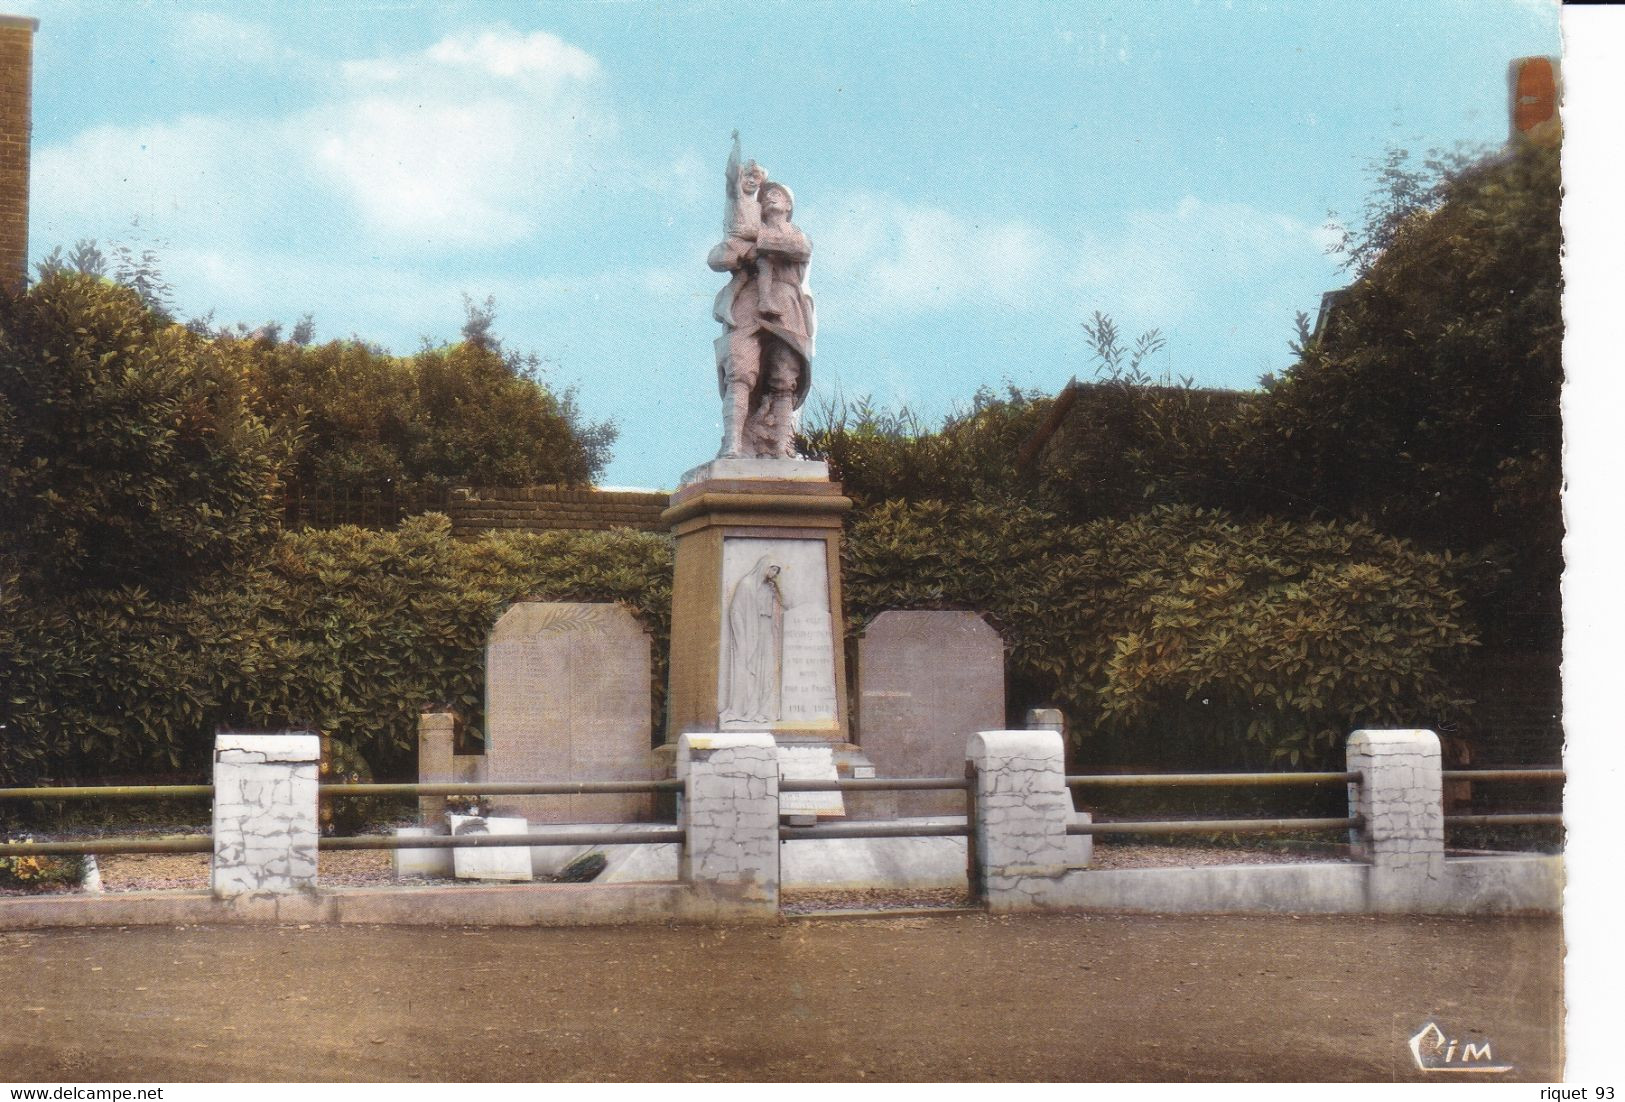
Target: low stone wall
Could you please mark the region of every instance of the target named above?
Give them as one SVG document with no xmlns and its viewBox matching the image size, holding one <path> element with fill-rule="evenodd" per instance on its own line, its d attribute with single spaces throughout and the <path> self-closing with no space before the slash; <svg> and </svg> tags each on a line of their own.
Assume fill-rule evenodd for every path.
<svg viewBox="0 0 1625 1102">
<path fill-rule="evenodd" d="M 1288 864 L 1071 871 L 1041 893 L 1042 909 L 1164 913 L 1317 913 L 1360 914 L 1383 911 L 1380 892 L 1373 892 L 1374 868 L 1360 863 L 1296 863 Z M 1507 855 L 1443 860 L 1439 876 L 1416 901 L 1398 913 L 1465 914 L 1518 913 L 1557 913 L 1562 905 L 1563 868 L 1561 859 L 1549 855 Z"/>
<path fill-rule="evenodd" d="M 670 921 L 777 921 L 781 885 L 824 887 L 916 886 L 966 867 L 963 838 L 801 839 L 780 843 L 779 754 L 770 734 L 683 734 L 677 748 L 682 846 L 617 845 L 620 873 L 600 884 L 319 889 L 316 881 L 317 737 L 303 734 L 217 736 L 213 892 L 0 899 L 0 927 L 88 924 L 290 921 L 535 925 Z M 1358 862 L 1091 870 L 1083 837 L 1066 833 L 1078 819 L 1066 787 L 1061 735 L 1049 730 L 980 732 L 966 747 L 974 779 L 976 866 L 967 871 L 990 911 L 1098 910 L 1229 913 L 1368 913 L 1465 914 L 1561 911 L 1563 860 L 1552 856 L 1495 855 L 1449 858 L 1444 854 L 1438 739 L 1429 731 L 1359 731 L 1349 741 L 1349 771 L 1360 774 L 1350 802 L 1364 819 Z M 537 872 L 568 859 L 544 845 L 529 855 Z M 404 851 L 397 858 L 404 864 L 449 851 Z"/>
<path fill-rule="evenodd" d="M 1156 912 L 1445 913 L 1560 912 L 1564 871 L 1560 857 L 1512 855 L 1447 859 L 1444 850 L 1440 747 L 1435 733 L 1423 730 L 1361 731 L 1350 736 L 1347 770 L 1361 775 L 1350 791 L 1350 807 L 1365 820 L 1357 863 L 1226 866 L 1179 869 L 1076 870 L 1068 868 L 1055 836 L 1065 830 L 1064 813 L 1056 808 L 1056 790 L 1064 791 L 1064 755 L 1059 733 L 1032 731 L 985 732 L 971 739 L 969 753 L 978 770 L 978 839 L 987 905 L 995 911 L 1094 909 Z"/>
<path fill-rule="evenodd" d="M 531 487 L 495 487 L 454 489 L 447 497 L 446 510 L 457 535 L 473 535 L 490 530 L 548 531 L 559 530 L 603 530 L 627 528 L 651 532 L 665 532 L 659 516 L 670 503 L 670 495 L 663 493 L 535 486 Z"/>
</svg>

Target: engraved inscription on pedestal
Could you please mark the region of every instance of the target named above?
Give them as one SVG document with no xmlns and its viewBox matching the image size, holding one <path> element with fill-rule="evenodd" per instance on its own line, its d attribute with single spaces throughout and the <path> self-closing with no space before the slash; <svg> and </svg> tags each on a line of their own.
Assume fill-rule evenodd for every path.
<svg viewBox="0 0 1625 1102">
<path fill-rule="evenodd" d="M 830 606 L 825 544 L 823 540 L 731 538 L 724 541 L 722 569 L 723 623 L 718 679 L 718 722 L 723 730 L 838 730 L 834 642 Z"/>
</svg>

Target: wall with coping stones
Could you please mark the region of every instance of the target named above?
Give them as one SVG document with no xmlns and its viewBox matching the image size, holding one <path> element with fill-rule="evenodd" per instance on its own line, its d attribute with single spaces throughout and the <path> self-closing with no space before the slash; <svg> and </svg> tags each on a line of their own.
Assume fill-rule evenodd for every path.
<svg viewBox="0 0 1625 1102">
<path fill-rule="evenodd" d="M 315 891 L 317 876 L 318 802 L 320 739 L 316 734 L 293 732 L 278 734 L 217 734 L 215 745 L 213 775 L 214 780 L 212 890 L 218 898 Z"/>
<path fill-rule="evenodd" d="M 455 534 L 472 536 L 488 530 L 550 531 L 555 530 L 607 530 L 624 527 L 647 532 L 665 532 L 660 516 L 670 504 L 670 495 L 664 493 L 541 486 L 457 488 L 448 493 L 445 508 Z"/>
</svg>

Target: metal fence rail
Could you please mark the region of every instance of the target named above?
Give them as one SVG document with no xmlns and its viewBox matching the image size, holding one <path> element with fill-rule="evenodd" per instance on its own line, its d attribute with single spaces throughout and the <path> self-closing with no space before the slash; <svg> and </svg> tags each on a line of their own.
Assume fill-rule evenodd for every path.
<svg viewBox="0 0 1625 1102">
<path fill-rule="evenodd" d="M 969 790 L 973 782 L 967 778 L 943 778 L 856 778 L 834 779 L 781 779 L 779 786 L 780 792 L 864 791 Z"/>
<path fill-rule="evenodd" d="M 835 823 L 804 827 L 784 826 L 779 827 L 780 841 L 803 839 L 855 839 L 911 837 L 970 837 L 971 831 L 969 824 L 920 824 L 868 822 L 859 821 L 848 823 Z"/>
<path fill-rule="evenodd" d="M 1218 786 L 1260 787 L 1360 783 L 1359 772 L 1278 772 L 1270 773 L 1135 774 L 1068 775 L 1065 783 L 1070 787 L 1135 787 Z"/>
<path fill-rule="evenodd" d="M 1344 818 L 1327 818 L 1147 821 L 1123 821 L 1068 824 L 1066 831 L 1068 835 L 1126 834 L 1267 833 L 1287 833 L 1299 831 L 1360 829 L 1366 821 L 1358 815 Z"/>
<path fill-rule="evenodd" d="M 213 784 L 194 785 L 81 786 L 70 786 L 19 788 L 0 788 L 0 800 L 40 800 L 114 798 L 187 798 L 213 796 Z"/>
<path fill-rule="evenodd" d="M 374 850 L 482 848 L 668 843 L 683 843 L 686 832 L 674 826 L 656 826 L 650 828 L 624 832 L 590 831 L 544 834 L 478 834 L 414 836 L 368 835 L 319 838 L 318 850 Z"/>
<path fill-rule="evenodd" d="M 1469 814 L 1444 816 L 1445 826 L 1481 826 L 1564 825 L 1564 816 L 1559 813 L 1502 813 L 1500 814 Z"/>
<path fill-rule="evenodd" d="M 1442 770 L 1442 778 L 1446 781 L 1515 781 L 1560 782 L 1566 780 L 1566 774 L 1563 769 L 1554 767 L 1539 767 L 1535 768 L 1497 768 L 1454 770 Z"/>
<path fill-rule="evenodd" d="M 581 795 L 681 791 L 682 781 L 672 780 L 581 781 L 571 782 L 516 782 L 380 783 L 326 784 L 319 786 L 319 794 L 324 797 L 413 796 Z"/>
<path fill-rule="evenodd" d="M 161 853 L 167 854 L 212 853 L 214 848 L 212 836 L 175 838 L 97 839 L 69 841 L 8 843 L 0 844 L 0 857 L 46 855 L 95 855 Z"/>
</svg>

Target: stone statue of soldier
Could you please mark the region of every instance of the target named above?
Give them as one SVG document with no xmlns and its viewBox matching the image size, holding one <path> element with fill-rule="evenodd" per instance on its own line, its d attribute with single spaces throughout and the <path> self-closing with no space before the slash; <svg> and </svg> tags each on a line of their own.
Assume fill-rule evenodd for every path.
<svg viewBox="0 0 1625 1102">
<path fill-rule="evenodd" d="M 797 458 L 794 443 L 796 416 L 809 391 L 816 324 L 812 296 L 805 285 L 812 247 L 803 233 L 791 222 L 795 201 L 788 186 L 766 179 L 766 173 L 753 161 L 741 165 L 737 131 L 727 169 L 727 237 L 708 254 L 710 269 L 730 273 L 730 281 L 717 295 L 713 314 L 726 329 L 716 343 L 719 388 L 723 403 L 724 433 L 718 458 Z"/>
</svg>

